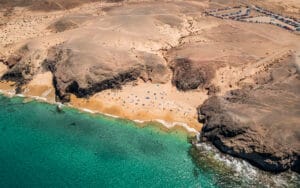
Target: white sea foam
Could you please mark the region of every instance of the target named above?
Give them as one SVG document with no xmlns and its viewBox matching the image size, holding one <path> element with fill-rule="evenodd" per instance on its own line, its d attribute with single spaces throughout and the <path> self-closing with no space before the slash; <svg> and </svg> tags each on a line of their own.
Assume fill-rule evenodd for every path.
<svg viewBox="0 0 300 188">
<path fill-rule="evenodd" d="M 11 90 L 7 91 L 9 90 L 0 90 L 0 93 L 8 97 L 12 97 L 16 95 L 15 92 L 16 91 Z"/>
<path fill-rule="evenodd" d="M 192 133 L 198 135 L 199 133 L 200 132 L 191 127 L 186 123 L 180 122 L 168 122 L 164 120 L 160 119 L 155 119 L 154 121 L 158 122 L 164 126 L 169 129 L 172 129 L 177 126 L 183 127 L 187 132 Z M 18 96 L 18 97 L 31 98 L 36 100 L 45 102 L 58 105 L 59 108 L 62 108 L 64 105 L 62 103 L 58 102 L 53 102 L 49 101 L 46 97 L 35 96 L 19 94 L 15 94 L 15 92 L 10 91 L 6 91 L 0 90 L 0 92 L 4 94 L 4 95 L 8 95 L 9 97 Z M 75 108 L 81 110 L 81 111 L 93 114 L 101 114 L 109 117 L 116 118 L 121 118 L 120 116 L 112 115 L 113 114 L 102 113 L 98 111 L 94 111 L 86 108 L 79 108 L 72 106 L 74 105 L 67 104 L 68 107 Z M 142 123 L 149 122 L 153 121 L 154 120 L 150 120 L 145 121 L 141 120 L 131 120 L 137 123 Z"/>
<path fill-rule="evenodd" d="M 77 109 L 84 112 L 94 114 L 101 114 L 109 117 L 116 118 L 121 118 L 120 116 L 112 115 L 113 114 L 102 113 L 98 111 L 96 111 L 86 108 L 79 108 L 74 106 L 70 104 L 69 104 L 66 106 Z"/>
<path fill-rule="evenodd" d="M 176 126 L 180 126 L 186 129 L 188 132 L 196 134 L 196 138 L 198 142 L 195 146 L 199 149 L 207 151 L 213 151 L 214 155 L 213 156 L 214 159 L 221 162 L 232 169 L 237 173 L 233 175 L 241 174 L 246 178 L 250 180 L 257 179 L 261 174 L 259 170 L 258 170 L 247 162 L 230 156 L 221 154 L 216 148 L 209 144 L 205 143 L 200 143 L 200 136 L 201 136 L 199 132 L 193 128 L 189 127 L 188 124 L 181 122 L 168 122 L 164 120 L 159 119 L 155 119 L 155 121 L 161 124 L 170 130 Z M 12 97 L 14 96 L 31 98 L 37 100 L 57 105 L 59 108 L 63 108 L 65 105 L 59 102 L 52 102 L 48 100 L 44 97 L 34 96 L 29 96 L 21 94 L 17 94 L 13 91 L 7 91 L 0 90 L 0 93 L 4 94 L 5 96 Z M 273 176 L 269 177 L 275 185 L 280 187 L 284 187 L 288 186 L 288 180 L 283 176 Z M 79 110 L 89 113 L 95 114 L 96 113 L 115 118 L 121 118 L 121 117 L 96 111 L 91 110 L 86 108 L 79 108 Z M 144 123 L 151 122 L 151 120 L 147 121 L 141 120 L 133 120 L 134 122 L 139 123 Z M 66 105 L 72 108 L 77 108 L 69 104 Z"/>
<path fill-rule="evenodd" d="M 43 97 L 35 96 L 29 96 L 29 97 L 34 99 L 40 101 L 48 102 L 47 98 Z M 28 97 L 27 95 L 26 97 Z"/>
<path fill-rule="evenodd" d="M 134 122 L 139 123 L 141 124 L 145 122 L 146 121 L 140 120 L 133 120 Z"/>
<path fill-rule="evenodd" d="M 257 178 L 257 169 L 247 162 L 243 160 L 232 157 L 228 155 L 224 155 L 217 150 L 216 148 L 209 144 L 205 143 L 197 143 L 196 146 L 198 149 L 206 151 L 212 151 L 214 155 L 213 156 L 214 159 L 221 162 L 231 169 L 235 172 L 243 175 L 250 179 Z"/>
<path fill-rule="evenodd" d="M 149 122 L 154 121 L 159 123 L 165 127 L 171 130 L 172 129 L 176 127 L 177 126 L 183 127 L 187 132 L 191 133 L 195 133 L 197 136 L 199 133 L 199 132 L 193 128 L 189 127 L 188 124 L 181 122 L 168 122 L 164 120 L 160 119 L 148 120 L 142 120 L 134 119 L 136 120 L 131 120 L 137 123 L 145 123 Z"/>
<path fill-rule="evenodd" d="M 22 94 L 16 94 L 17 97 L 26 97 Z"/>
<path fill-rule="evenodd" d="M 95 114 L 96 112 L 89 109 L 84 108 L 80 108 L 81 111 L 82 109 L 82 111 L 90 113 Z"/>
<path fill-rule="evenodd" d="M 112 115 L 113 114 L 102 113 L 103 115 L 114 118 L 122 118 L 120 116 Z"/>
<path fill-rule="evenodd" d="M 196 146 L 198 149 L 202 149 L 207 151 L 211 151 L 214 150 L 212 146 L 208 144 L 202 142 L 198 142 L 196 145 Z M 197 139 L 199 139 L 198 137 Z"/>
<path fill-rule="evenodd" d="M 200 143 L 196 144 L 196 146 L 199 150 L 199 152 L 204 152 L 204 154 L 208 152 L 213 154 L 213 159 L 220 162 L 228 167 L 233 170 L 233 174 L 231 175 L 243 178 L 243 181 L 248 182 L 252 182 L 256 185 L 257 184 L 253 182 L 263 182 L 264 187 L 287 187 L 291 186 L 289 182 L 295 182 L 300 178 L 297 174 L 289 172 L 276 175 L 262 171 L 253 166 L 249 163 L 247 161 L 230 156 L 222 153 L 213 146 L 211 144 L 205 143 Z M 255 185 L 253 185 L 249 187 L 253 187 Z"/>
<path fill-rule="evenodd" d="M 158 119 L 156 119 L 154 120 L 162 124 L 169 129 L 171 129 L 175 127 L 175 126 L 179 126 L 185 128 L 189 133 L 193 133 L 198 134 L 199 131 L 198 131 L 193 128 L 189 127 L 187 123 L 179 122 L 168 122 L 164 120 Z"/>
</svg>

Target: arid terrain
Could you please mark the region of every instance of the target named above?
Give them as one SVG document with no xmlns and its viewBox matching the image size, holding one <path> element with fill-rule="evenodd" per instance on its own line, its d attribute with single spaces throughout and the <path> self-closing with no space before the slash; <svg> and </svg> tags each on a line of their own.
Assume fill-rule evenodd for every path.
<svg viewBox="0 0 300 188">
<path fill-rule="evenodd" d="M 223 152 L 245 159 L 254 165 L 268 171 L 279 172 L 291 169 L 299 173 L 300 167 L 300 35 L 297 31 L 300 15 L 300 0 L 269 0 L 265 1 L 251 0 L 173 0 L 169 1 L 139 0 L 88 0 L 34 0 L 28 1 L 0 0 L 0 74 L 1 78 L 0 89 L 5 94 L 22 94 L 29 97 L 39 97 L 51 102 L 59 102 L 79 108 L 129 119 L 139 122 L 150 121 L 157 121 L 164 124 L 169 128 L 183 128 L 192 134 L 200 133 L 200 140 L 210 142 Z M 282 17 L 281 25 L 276 25 L 277 21 L 272 18 L 263 18 L 254 11 L 246 17 L 256 21 L 242 21 L 234 17 L 229 19 L 225 9 L 232 11 L 232 7 L 242 7 L 238 13 L 245 11 L 243 7 L 260 7 Z M 291 29 L 283 29 L 284 23 L 288 22 Z M 206 14 L 218 9 L 224 12 Z"/>
</svg>

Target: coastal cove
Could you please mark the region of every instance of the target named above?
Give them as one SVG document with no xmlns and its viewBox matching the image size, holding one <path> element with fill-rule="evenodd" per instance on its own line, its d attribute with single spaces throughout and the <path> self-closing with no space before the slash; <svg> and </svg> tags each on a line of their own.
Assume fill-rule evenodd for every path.
<svg viewBox="0 0 300 188">
<path fill-rule="evenodd" d="M 0 188 L 13 187 L 161 187 L 247 188 L 251 187 L 300 188 L 300 0 L 159 0 L 0 0 Z"/>
<path fill-rule="evenodd" d="M 55 105 L 25 98 L 0 96 L 0 138 L 1 142 L 0 151 L 1 168 L 0 173 L 0 187 L 24 186 L 37 187 L 47 187 L 51 186 L 60 187 L 75 187 L 82 186 L 97 187 L 101 186 L 118 187 L 163 187 L 230 187 L 239 185 L 246 186 L 262 186 L 295 187 L 299 186 L 299 177 L 295 174 L 272 175 L 255 169 L 247 164 L 230 158 L 224 158 L 216 151 L 208 146 L 203 145 L 203 151 L 194 158 L 193 153 L 195 148 L 187 141 L 185 133 L 176 131 L 166 132 L 155 126 L 141 126 L 131 121 L 103 116 L 98 114 L 91 114 L 67 107 L 63 107 L 59 111 Z"/>
<path fill-rule="evenodd" d="M 99 114 L 115 118 L 125 119 L 133 121 L 142 126 L 150 123 L 155 125 L 166 131 L 178 130 L 186 133 L 191 136 L 197 135 L 202 128 L 202 124 L 198 122 L 196 108 L 184 116 L 177 116 L 178 111 L 170 113 L 169 110 L 155 109 L 152 110 L 148 108 L 134 106 L 132 103 L 125 106 L 120 101 L 118 95 L 125 89 L 115 91 L 111 90 L 101 92 L 105 97 L 98 95 L 87 98 L 78 98 L 72 94 L 72 100 L 67 103 L 56 102 L 55 90 L 52 85 L 51 78 L 47 78 L 49 83 L 30 84 L 23 89 L 26 91 L 21 94 L 16 93 L 16 82 L 10 82 L 0 81 L 0 92 L 9 97 L 15 96 L 26 97 L 26 100 L 37 100 L 60 106 L 67 106 L 71 108 L 75 108 L 81 111 L 94 114 Z M 175 106 L 172 100 L 170 101 L 171 105 L 167 108 L 180 108 Z M 110 95 L 115 95 L 110 100 L 106 97 Z M 184 109 L 180 109 L 179 113 L 185 113 Z M 37 80 L 45 79 L 44 76 L 37 78 Z M 132 92 L 125 91 L 125 93 L 132 95 Z M 171 88 L 170 94 L 176 88 Z M 147 98 L 146 95 L 141 97 Z M 145 90 L 142 86 L 141 90 Z M 187 97 L 183 95 L 179 97 Z M 157 103 L 162 101 L 157 100 Z M 161 86 L 165 87 L 163 84 Z"/>
</svg>

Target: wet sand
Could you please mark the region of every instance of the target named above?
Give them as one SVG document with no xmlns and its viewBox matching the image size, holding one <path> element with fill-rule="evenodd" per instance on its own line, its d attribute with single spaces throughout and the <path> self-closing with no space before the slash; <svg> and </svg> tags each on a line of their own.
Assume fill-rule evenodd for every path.
<svg viewBox="0 0 300 188">
<path fill-rule="evenodd" d="M 138 81 L 138 83 L 130 83 L 126 85 L 121 89 L 115 90 L 106 90 L 98 93 L 88 98 L 79 98 L 74 95 L 71 95 L 71 101 L 66 105 L 88 112 L 105 114 L 110 116 L 128 119 L 134 121 L 142 126 L 146 123 L 157 124 L 162 124 L 165 126 L 160 128 L 166 131 L 171 130 L 183 130 L 191 135 L 195 135 L 201 130 L 202 126 L 197 119 L 197 105 L 202 103 L 207 97 L 204 91 L 181 92 L 176 90 L 170 83 L 164 84 L 158 84 L 146 83 L 142 81 Z M 45 72 L 47 73 L 38 74 L 35 78 L 22 88 L 24 96 L 34 98 L 46 100 L 47 102 L 54 103 L 55 101 L 55 90 L 52 85 L 52 77 L 50 72 Z M 13 82 L 0 82 L 0 88 L 3 93 L 8 93 L 13 94 L 15 86 Z"/>
<path fill-rule="evenodd" d="M 108 114 L 140 122 L 157 121 L 169 128 L 173 128 L 177 126 L 184 127 L 189 132 L 197 133 L 203 126 L 197 121 L 197 110 L 196 112 L 197 105 L 202 103 L 206 98 L 205 94 L 201 95 L 202 92 L 179 92 L 170 84 L 154 84 L 141 82 L 134 86 L 130 84 L 125 86 L 120 90 L 108 90 L 98 93 L 87 99 L 81 99 L 71 95 L 71 105 L 78 108 L 84 108 L 101 113 Z"/>
</svg>

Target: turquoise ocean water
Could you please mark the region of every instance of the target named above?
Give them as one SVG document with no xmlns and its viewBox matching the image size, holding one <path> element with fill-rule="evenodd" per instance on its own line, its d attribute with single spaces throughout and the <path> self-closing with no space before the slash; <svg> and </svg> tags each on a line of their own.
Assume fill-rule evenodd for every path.
<svg viewBox="0 0 300 188">
<path fill-rule="evenodd" d="M 202 160 L 194 160 L 191 156 L 191 146 L 184 135 L 180 133 L 165 133 L 156 128 L 150 126 L 140 128 L 130 121 L 110 118 L 83 113 L 73 109 L 66 108 L 61 112 L 57 111 L 56 106 L 35 101 L 26 102 L 21 98 L 7 98 L 0 95 L 0 187 L 122 187 L 236 187 L 249 185 L 249 181 L 245 181 L 240 175 L 232 175 L 230 170 L 222 170 L 222 165 L 213 163 L 206 155 L 199 156 Z M 256 182 L 252 185 L 265 185 Z M 231 180 L 232 176 L 237 177 Z"/>
</svg>

